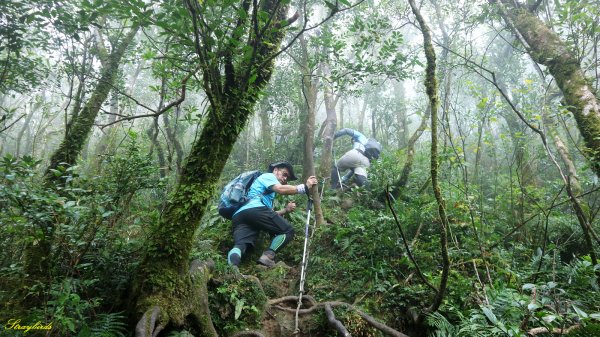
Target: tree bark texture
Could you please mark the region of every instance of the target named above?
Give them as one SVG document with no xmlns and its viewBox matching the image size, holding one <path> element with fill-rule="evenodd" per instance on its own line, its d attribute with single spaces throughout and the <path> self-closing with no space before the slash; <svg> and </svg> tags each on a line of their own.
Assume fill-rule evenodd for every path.
<svg viewBox="0 0 600 337">
<path fill-rule="evenodd" d="M 499 3 L 503 17 L 517 32 L 527 44 L 526 48 L 533 60 L 547 67 L 549 72 L 555 79 L 564 96 L 566 106 L 575 118 L 579 130 L 584 140 L 587 149 L 585 153 L 595 174 L 600 177 L 600 103 L 586 79 L 578 61 L 562 39 L 539 19 L 525 8 L 515 6 L 512 1 L 502 0 L 489 0 L 490 3 Z"/>
</svg>

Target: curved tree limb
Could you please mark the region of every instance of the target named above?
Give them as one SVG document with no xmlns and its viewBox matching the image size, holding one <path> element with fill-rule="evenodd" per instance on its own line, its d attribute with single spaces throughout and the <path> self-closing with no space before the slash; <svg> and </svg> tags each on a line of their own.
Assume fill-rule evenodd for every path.
<svg viewBox="0 0 600 337">
<path fill-rule="evenodd" d="M 130 120 L 147 117 L 157 117 L 163 114 L 175 106 L 179 106 L 186 98 L 186 94 L 187 84 L 188 80 L 200 70 L 200 64 L 195 69 L 188 74 L 181 82 L 181 93 L 179 98 L 169 103 L 159 110 L 157 111 L 145 105 L 130 95 L 121 91 L 113 85 L 113 90 L 135 102 L 139 106 L 143 107 L 148 110 L 154 112 L 150 114 L 131 116 L 126 116 L 121 114 L 117 114 L 106 112 L 105 113 L 118 116 L 122 118 L 106 124 L 98 125 L 102 129 L 106 127 L 123 121 Z"/>
</svg>

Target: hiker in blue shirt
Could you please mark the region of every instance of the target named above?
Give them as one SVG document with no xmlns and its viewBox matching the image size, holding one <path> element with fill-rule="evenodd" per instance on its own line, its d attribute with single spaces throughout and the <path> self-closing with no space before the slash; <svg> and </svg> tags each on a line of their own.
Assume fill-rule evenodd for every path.
<svg viewBox="0 0 600 337">
<path fill-rule="evenodd" d="M 381 150 L 381 146 L 376 140 L 368 138 L 358 131 L 348 128 L 344 128 L 334 133 L 334 140 L 342 136 L 350 136 L 352 140 L 352 149 L 346 152 L 337 162 L 332 171 L 331 178 L 331 188 L 334 189 L 340 187 L 340 172 L 349 171 L 341 179 L 341 184 L 346 184 L 353 177 L 357 186 L 363 186 L 367 184 L 367 169 L 370 165 L 370 161 L 378 159 Z"/>
<path fill-rule="evenodd" d="M 287 185 L 288 181 L 296 180 L 291 164 L 284 162 L 279 162 L 269 165 L 268 173 L 261 174 L 253 183 L 248 193 L 249 202 L 232 215 L 234 246 L 228 253 L 228 261 L 230 265 L 238 266 L 246 249 L 253 245 L 261 229 L 274 236 L 268 249 L 263 252 L 257 263 L 270 267 L 275 265 L 275 253 L 291 241 L 294 235 L 293 227 L 282 215 L 294 211 L 297 206 L 292 202 L 288 203 L 285 208 L 277 212 L 273 211 L 273 201 L 277 193 L 285 195 L 290 195 L 309 192 L 310 188 L 317 184 L 316 177 L 312 176 L 308 178 L 305 184 L 297 185 Z"/>
</svg>

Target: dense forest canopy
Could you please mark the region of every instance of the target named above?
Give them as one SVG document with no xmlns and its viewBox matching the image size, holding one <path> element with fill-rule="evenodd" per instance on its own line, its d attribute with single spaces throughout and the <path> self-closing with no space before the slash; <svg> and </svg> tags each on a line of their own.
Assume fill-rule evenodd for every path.
<svg viewBox="0 0 600 337">
<path fill-rule="evenodd" d="M 0 0 L 0 336 L 92 336 L 600 336 L 600 190 L 600 54 L 600 0 L 479 0 L 475 1 L 417 0 L 36 0 Z M 261 170 L 278 161 L 290 162 L 301 182 L 316 174 L 319 184 L 305 195 L 281 195 L 275 199 L 275 210 L 295 201 L 297 210 L 285 216 L 295 228 L 295 238 L 278 254 L 276 267 L 266 268 L 254 263 L 270 240 L 266 232 L 243 258 L 239 270 L 228 265 L 227 251 L 232 247 L 231 222 L 216 212 L 220 194 L 226 183 L 244 171 Z M 352 129 L 382 144 L 382 154 L 368 166 L 368 183 L 349 183 L 340 189 L 330 188 L 340 157 L 354 145 L 335 131 Z"/>
</svg>

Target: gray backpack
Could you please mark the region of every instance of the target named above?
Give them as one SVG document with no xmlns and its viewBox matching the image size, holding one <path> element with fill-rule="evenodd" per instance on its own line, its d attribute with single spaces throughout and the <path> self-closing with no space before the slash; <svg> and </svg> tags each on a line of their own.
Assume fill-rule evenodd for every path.
<svg viewBox="0 0 600 337">
<path fill-rule="evenodd" d="M 380 154 L 382 150 L 382 147 L 380 143 L 376 140 L 370 137 L 365 145 L 365 156 L 369 159 L 378 159 Z"/>
</svg>

